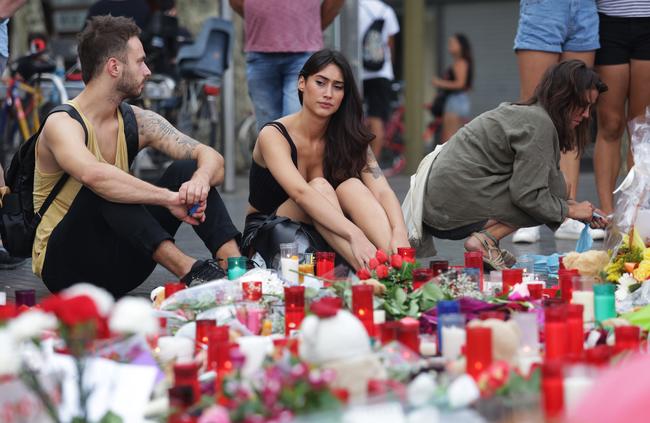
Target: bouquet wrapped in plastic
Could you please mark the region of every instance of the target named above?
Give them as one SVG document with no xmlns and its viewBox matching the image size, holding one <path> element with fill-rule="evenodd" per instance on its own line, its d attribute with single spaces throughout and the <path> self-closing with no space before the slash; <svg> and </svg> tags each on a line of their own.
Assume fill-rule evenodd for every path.
<svg viewBox="0 0 650 423">
<path fill-rule="evenodd" d="M 613 258 L 615 258 L 626 234 L 631 242 L 635 237 L 631 232 L 637 232 L 637 236 L 644 242 L 646 246 L 650 244 L 650 118 L 650 108 L 648 108 L 645 115 L 630 122 L 629 129 L 632 150 L 635 166 L 631 168 L 627 176 L 615 192 L 615 210 L 607 241 L 607 248 L 613 251 Z"/>
</svg>

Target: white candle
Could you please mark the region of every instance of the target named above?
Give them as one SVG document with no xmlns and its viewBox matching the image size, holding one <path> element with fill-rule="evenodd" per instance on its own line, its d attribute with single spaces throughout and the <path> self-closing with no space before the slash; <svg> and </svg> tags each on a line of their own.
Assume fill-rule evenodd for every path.
<svg viewBox="0 0 650 423">
<path fill-rule="evenodd" d="M 285 281 L 290 282 L 297 284 L 299 281 L 299 273 L 298 275 L 299 265 L 298 258 L 294 256 L 290 258 L 281 258 L 281 268 L 282 276 Z"/>
<path fill-rule="evenodd" d="M 437 352 L 436 344 L 434 341 L 430 340 L 421 340 L 420 345 L 420 354 L 427 357 L 431 356 L 435 356 Z"/>
<path fill-rule="evenodd" d="M 373 315 L 373 320 L 375 325 L 377 325 L 385 323 L 385 311 L 383 310 L 374 310 Z"/>
<path fill-rule="evenodd" d="M 6 293 L 4 292 L 0 292 L 0 306 L 2 306 L 6 305 Z"/>
<path fill-rule="evenodd" d="M 441 332 L 442 338 L 442 356 L 448 360 L 454 360 L 461 354 L 462 348 L 466 342 L 466 333 L 465 329 L 453 326 L 449 327 L 443 327 Z"/>
<path fill-rule="evenodd" d="M 570 411 L 579 404 L 584 395 L 593 385 L 593 379 L 585 375 L 577 375 L 564 378 L 564 402 L 565 410 Z"/>
<path fill-rule="evenodd" d="M 594 321 L 594 295 L 593 291 L 588 291 L 574 290 L 572 294 L 572 298 L 571 303 L 576 304 L 581 304 L 584 306 L 583 315 L 583 320 L 585 324 L 590 323 Z"/>
<path fill-rule="evenodd" d="M 163 336 L 158 339 L 158 343 L 157 350 L 159 359 L 162 363 L 166 363 L 175 360 L 178 362 L 186 362 L 192 360 L 194 351 L 194 341 L 191 339 L 183 337 L 169 336 Z"/>
</svg>

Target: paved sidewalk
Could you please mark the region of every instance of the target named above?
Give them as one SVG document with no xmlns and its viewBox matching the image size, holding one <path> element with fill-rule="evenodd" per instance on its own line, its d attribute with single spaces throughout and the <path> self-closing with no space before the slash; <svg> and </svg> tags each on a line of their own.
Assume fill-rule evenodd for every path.
<svg viewBox="0 0 650 423">
<path fill-rule="evenodd" d="M 0 291 L 6 291 L 8 298 L 13 298 L 15 289 L 35 288 L 39 299 L 45 296 L 49 293 L 40 280 L 31 273 L 31 260 L 15 270 L 0 270 Z M 565 241 L 555 240 L 552 232 L 545 226 L 542 230 L 542 237 L 540 242 L 533 244 L 512 244 L 509 238 L 502 242 L 502 246 L 518 256 L 522 254 L 551 254 L 555 252 L 565 252 L 572 251 L 575 246 L 575 241 Z M 239 177 L 236 184 L 237 192 L 230 194 L 222 194 L 225 203 L 237 227 L 242 231 L 248 196 L 248 177 Z M 191 256 L 199 258 L 208 257 L 209 253 L 205 247 L 188 225 L 182 225 L 176 237 L 176 244 L 184 251 Z M 439 258 L 450 260 L 450 264 L 463 264 L 463 241 L 435 240 Z M 151 276 L 139 287 L 131 292 L 136 295 L 148 295 L 152 289 L 176 278 L 162 266 L 157 266 Z M 592 201 L 597 204 L 597 199 L 593 173 L 589 170 L 581 173 L 579 199 Z M 409 178 L 405 176 L 396 176 L 388 180 L 401 201 L 408 190 Z M 602 242 L 595 242 L 594 248 L 602 248 Z M 429 260 L 421 260 L 425 265 Z M 101 256 L 96 258 L 101 261 Z"/>
</svg>

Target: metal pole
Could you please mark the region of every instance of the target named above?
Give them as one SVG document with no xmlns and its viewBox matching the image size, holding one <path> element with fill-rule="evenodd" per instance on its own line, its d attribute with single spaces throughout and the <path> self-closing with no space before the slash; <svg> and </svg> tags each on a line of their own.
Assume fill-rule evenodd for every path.
<svg viewBox="0 0 650 423">
<path fill-rule="evenodd" d="M 221 110 L 222 118 L 222 134 L 224 142 L 224 149 L 223 153 L 225 164 L 225 170 L 223 188 L 223 192 L 233 192 L 236 190 L 235 161 L 235 107 L 234 72 L 234 62 L 232 59 L 223 77 L 222 94 L 222 106 Z M 221 0 L 221 18 L 228 20 L 232 20 L 232 12 L 228 1 Z"/>
<path fill-rule="evenodd" d="M 405 130 L 407 170 L 410 174 L 415 172 L 423 154 L 423 146 L 420 135 L 422 131 L 422 113 L 423 93 L 422 87 L 423 81 L 423 66 L 421 53 L 424 49 L 423 40 L 425 0 L 409 0 L 404 2 L 404 23 L 402 27 L 404 34 L 404 54 L 405 98 Z"/>
<path fill-rule="evenodd" d="M 342 40 L 340 50 L 347 58 L 351 66 L 360 90 L 362 89 L 361 72 L 361 48 L 358 31 L 358 0 L 346 0 L 339 16 L 340 18 L 340 32 Z"/>
</svg>

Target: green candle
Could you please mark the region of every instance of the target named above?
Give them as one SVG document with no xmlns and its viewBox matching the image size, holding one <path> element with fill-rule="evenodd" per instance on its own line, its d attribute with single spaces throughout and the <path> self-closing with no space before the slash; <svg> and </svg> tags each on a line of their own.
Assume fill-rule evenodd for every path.
<svg viewBox="0 0 650 423">
<path fill-rule="evenodd" d="M 615 300 L 615 288 L 613 284 L 597 284 L 593 286 L 594 294 L 594 304 L 595 320 L 600 323 L 605 320 L 616 317 Z"/>
<path fill-rule="evenodd" d="M 247 272 L 246 266 L 247 258 L 245 257 L 229 257 L 228 260 L 228 279 L 233 280 L 237 279 L 241 276 Z"/>
</svg>

